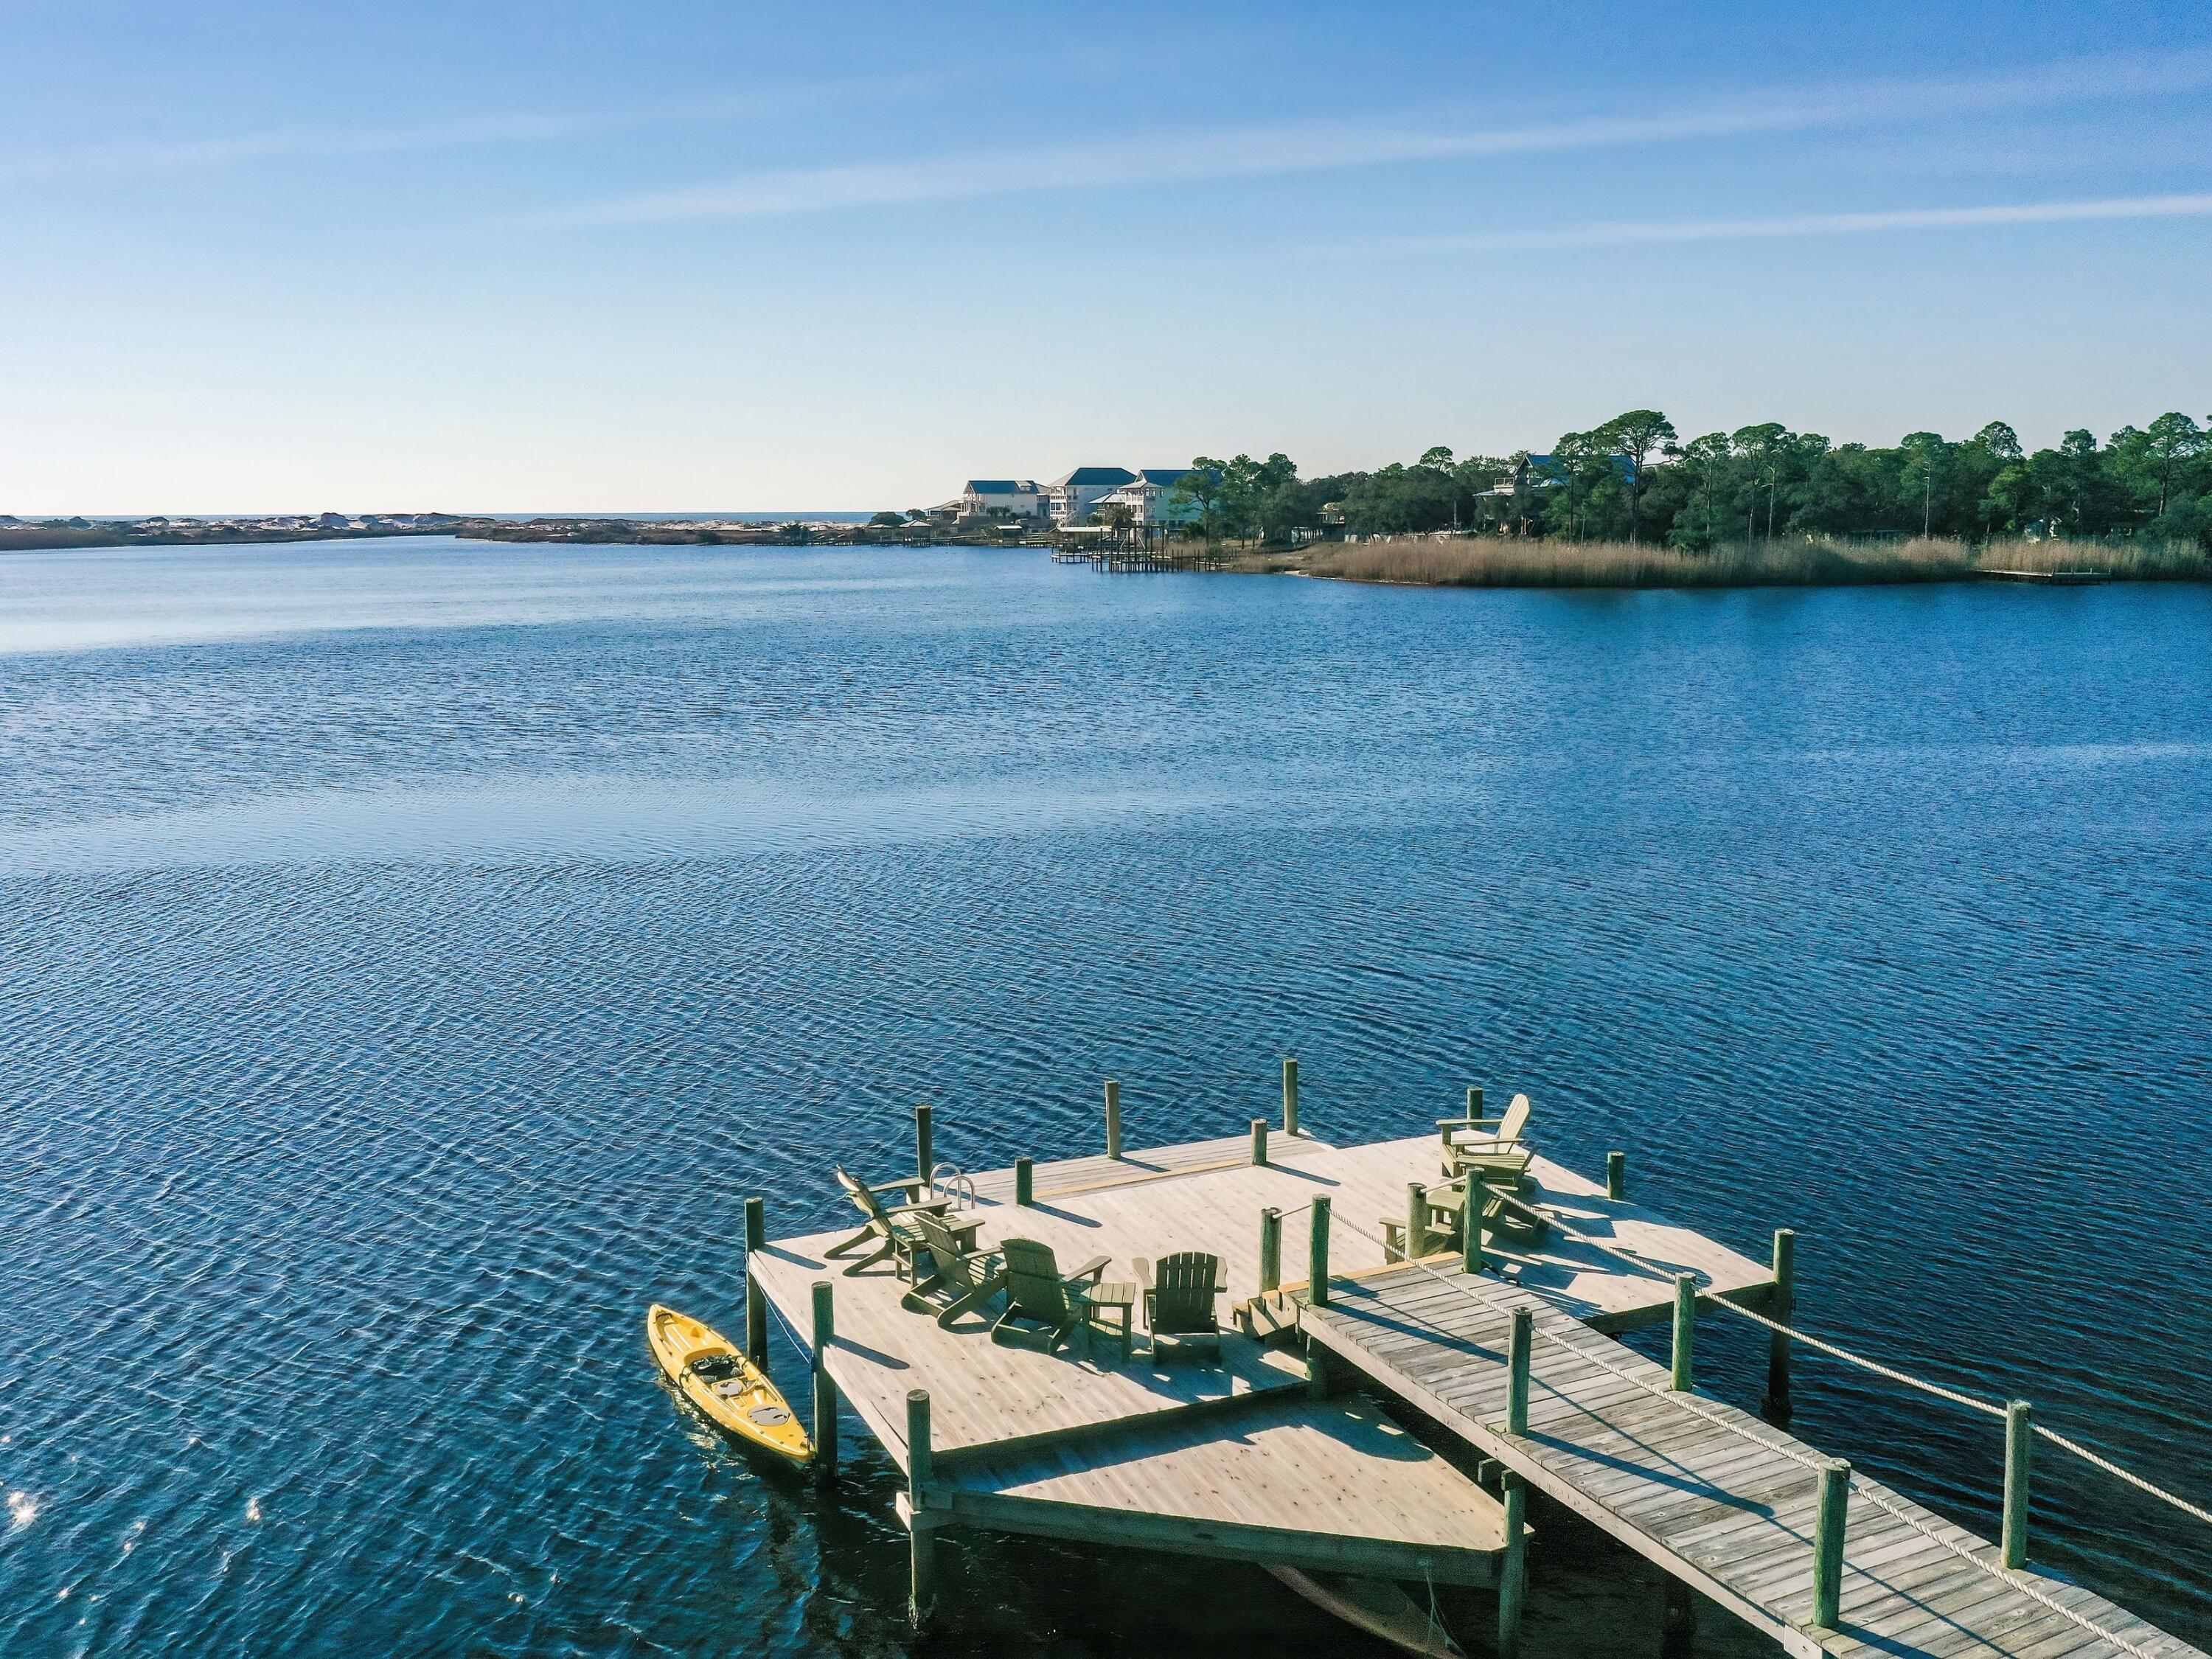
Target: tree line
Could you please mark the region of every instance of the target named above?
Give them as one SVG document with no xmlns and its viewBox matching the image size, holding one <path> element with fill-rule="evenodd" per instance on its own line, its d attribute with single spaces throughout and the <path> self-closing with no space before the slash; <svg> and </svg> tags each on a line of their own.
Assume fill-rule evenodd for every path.
<svg viewBox="0 0 2212 1659">
<path fill-rule="evenodd" d="M 1458 458 L 1443 446 L 1383 469 L 1302 478 L 1288 456 L 1199 458 L 1176 492 L 1205 536 L 1288 542 L 1296 532 L 1335 525 L 1361 536 L 1457 528 L 1580 540 L 1654 541 L 1688 550 L 1793 535 L 1951 537 L 1970 541 L 2033 532 L 2080 538 L 2131 535 L 2212 544 L 2212 426 L 2175 411 L 2118 430 L 2101 444 L 2088 429 L 2069 431 L 2057 447 L 2026 453 L 2012 426 L 1994 421 L 1963 441 L 1915 431 L 1888 447 L 1841 442 L 1770 422 L 1682 441 L 1663 412 L 1640 409 L 1559 439 L 1547 453 Z"/>
</svg>

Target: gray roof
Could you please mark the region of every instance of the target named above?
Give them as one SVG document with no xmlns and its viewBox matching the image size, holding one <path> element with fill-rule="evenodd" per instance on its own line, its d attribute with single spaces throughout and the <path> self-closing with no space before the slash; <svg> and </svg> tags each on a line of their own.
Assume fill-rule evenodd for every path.
<svg viewBox="0 0 2212 1659">
<path fill-rule="evenodd" d="M 1118 486 L 1134 482 L 1136 475 L 1127 469 L 1115 466 L 1089 466 L 1077 468 L 1054 482 L 1054 487 Z"/>
</svg>

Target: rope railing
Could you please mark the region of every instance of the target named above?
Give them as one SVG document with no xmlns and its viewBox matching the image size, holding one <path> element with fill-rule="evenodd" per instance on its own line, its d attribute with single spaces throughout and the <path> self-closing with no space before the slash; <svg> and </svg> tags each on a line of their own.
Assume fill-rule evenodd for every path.
<svg viewBox="0 0 2212 1659">
<path fill-rule="evenodd" d="M 2003 1419 L 2008 1414 L 2004 1404 L 1950 1389 L 1875 1360 L 1747 1308 L 1721 1294 L 1714 1296 L 1713 1304 L 1751 1322 L 1878 1376 L 1960 1406 Z M 2039 1423 L 2031 1425 L 2035 1434 L 2127 1484 L 2210 1526 L 2212 1511 L 2160 1486 L 2061 1433 Z M 1605 1243 L 1570 1225 L 1553 1206 L 1532 1205 L 1515 1195 L 1498 1194 L 1507 1203 L 1541 1218 L 1578 1243 L 1617 1259 L 1652 1277 L 1666 1279 L 1669 1275 L 1639 1257 Z"/>
<path fill-rule="evenodd" d="M 1852 1470 L 1847 1476 L 1849 1486 L 1875 1507 L 1966 1563 L 2009 1585 L 2050 1612 L 2138 1659 L 2160 1659 L 2160 1656 L 2051 1596 L 2033 1580 L 1970 1549 L 1902 1509 L 1887 1492 Z M 1653 1379 L 1616 1365 L 1587 1345 L 1569 1340 L 1559 1332 L 1531 1321 L 1531 1336 L 1547 1340 L 1612 1376 L 1655 1396 L 1668 1399 L 1702 1419 L 1816 1473 L 1832 1465 L 1830 1461 L 1759 1431 L 1742 1413 L 1724 1414 L 1693 1394 L 1661 1387 Z M 1403 1257 L 1403 1264 L 1440 1283 L 1495 1307 L 1464 1272 L 1447 1275 L 1412 1257 Z M 2210 1522 L 2212 1516 L 2143 1481 L 2138 1477 L 2046 1431 L 2046 1437 L 2064 1444 L 2131 1483 L 2137 1484 Z M 1547 1216 L 1565 1232 L 1658 1277 L 1657 1271 L 1634 1257 L 1610 1249 Z M 1979 1407 L 1983 1402 L 1896 1372 L 1899 1379 Z M 1393 1250 L 1389 1240 L 1347 1220 L 1350 1230 L 1380 1244 L 1388 1256 Z M 1803 1334 L 1756 1315 L 1749 1315 L 1757 1322 L 1797 1338 Z M 1871 1368 L 1887 1376 L 1890 1369 L 1865 1362 Z M 1521 1207 L 1539 1213 L 1534 1207 L 1513 1199 Z M 1722 1306 L 1735 1307 L 1722 1299 Z"/>
</svg>

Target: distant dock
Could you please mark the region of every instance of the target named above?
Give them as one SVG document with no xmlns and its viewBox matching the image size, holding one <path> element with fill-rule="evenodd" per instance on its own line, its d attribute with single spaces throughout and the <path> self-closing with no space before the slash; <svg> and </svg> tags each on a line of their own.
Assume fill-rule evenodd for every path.
<svg viewBox="0 0 2212 1659">
<path fill-rule="evenodd" d="M 917 1168 L 987 1248 L 1014 1237 L 1051 1245 L 1063 1265 L 1109 1255 L 1117 1279 L 1134 1260 L 1195 1249 L 1219 1258 L 1223 1315 L 1218 1362 L 1160 1359 L 1098 1331 L 1057 1353 L 995 1344 L 984 1311 L 939 1321 L 901 1304 L 909 1288 L 886 1259 L 856 1271 L 830 1254 L 846 1231 L 770 1240 L 761 1200 L 748 1202 L 748 1345 L 763 1354 L 770 1307 L 810 1353 L 821 1469 L 834 1475 L 841 1396 L 907 1477 L 898 1510 L 911 1539 L 911 1616 L 925 1623 L 936 1603 L 935 1534 L 957 1526 L 1373 1577 L 1496 1589 L 1498 1650 L 1516 1652 L 1530 1543 L 1527 1494 L 1538 1491 L 1667 1571 L 1685 1607 L 1693 1589 L 1796 1654 L 1970 1659 L 2206 1659 L 2198 1650 L 2027 1561 L 2027 1412 L 1998 1407 L 1991 1440 L 2007 1458 L 2006 1537 L 1984 1540 L 1787 1433 L 1795 1234 L 1778 1233 L 1771 1261 L 1757 1262 L 1630 1200 L 1621 1154 L 1599 1182 L 1532 1154 L 1522 1207 L 1547 1218 L 1540 1243 L 1513 1242 L 1498 1229 L 1439 1235 L 1437 1134 L 1340 1148 L 1298 1128 L 1295 1063 L 1285 1066 L 1284 1125 L 1255 1120 L 1248 1136 L 1125 1152 L 1116 1085 L 1107 1085 L 1106 1152 L 965 1176 L 936 1161 L 930 1109 L 917 1110 Z M 1771 1334 L 1765 1421 L 1696 1391 L 1693 1342 L 1699 1317 L 1755 1317 Z M 1410 1411 L 1467 1449 L 1480 1481 L 1391 1420 L 1386 1406 Z M 1610 1334 L 1671 1322 L 1670 1364 L 1646 1361 Z"/>
<path fill-rule="evenodd" d="M 2091 585 L 2110 582 L 2115 579 L 2111 572 L 2100 570 L 2036 571 L 2019 569 L 1978 568 L 1974 574 L 1982 580 L 2060 585 Z"/>
</svg>

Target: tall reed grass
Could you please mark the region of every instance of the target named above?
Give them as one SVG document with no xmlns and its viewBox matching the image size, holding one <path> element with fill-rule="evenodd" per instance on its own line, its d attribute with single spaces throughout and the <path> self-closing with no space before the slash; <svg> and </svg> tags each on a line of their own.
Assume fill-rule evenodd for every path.
<svg viewBox="0 0 2212 1659">
<path fill-rule="evenodd" d="M 1976 547 L 1945 538 L 1861 543 L 1835 538 L 1785 538 L 1726 545 L 1703 553 L 1619 542 L 1587 543 L 1478 538 L 1406 537 L 1307 549 L 1296 566 L 1308 574 L 1350 580 L 1439 586 L 1656 587 L 1842 585 L 1959 580 L 1987 570 L 2094 570 L 2131 580 L 2212 579 L 2212 565 L 2203 550 L 2189 543 L 2094 544 L 2008 539 Z"/>
</svg>

